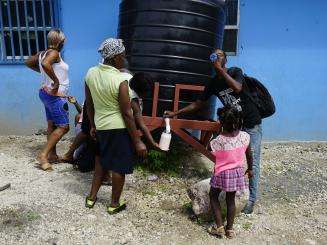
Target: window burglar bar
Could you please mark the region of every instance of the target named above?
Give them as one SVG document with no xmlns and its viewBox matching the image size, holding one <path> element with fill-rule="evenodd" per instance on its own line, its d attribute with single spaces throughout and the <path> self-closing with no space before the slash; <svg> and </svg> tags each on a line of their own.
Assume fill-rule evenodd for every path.
<svg viewBox="0 0 327 245">
<path fill-rule="evenodd" d="M 47 35 L 50 30 L 59 26 L 58 19 L 58 0 L 0 0 L 0 64 L 20 64 L 28 57 L 46 48 L 47 46 Z"/>
<path fill-rule="evenodd" d="M 226 19 L 224 35 L 223 49 L 226 53 L 228 55 L 237 55 L 238 41 L 239 32 L 240 12 L 239 8 L 240 4 L 240 0 L 226 0 L 226 12 L 225 10 L 226 15 Z"/>
</svg>

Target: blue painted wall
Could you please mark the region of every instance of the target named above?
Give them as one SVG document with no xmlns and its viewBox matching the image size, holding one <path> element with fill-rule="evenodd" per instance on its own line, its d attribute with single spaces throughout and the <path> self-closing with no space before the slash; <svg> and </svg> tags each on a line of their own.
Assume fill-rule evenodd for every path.
<svg viewBox="0 0 327 245">
<path fill-rule="evenodd" d="M 327 2 L 323 0 L 310 1 L 306 0 L 271 1 L 253 0 L 241 0 L 241 18 L 238 55 L 229 59 L 229 66 L 240 66 L 250 75 L 257 77 L 265 83 L 275 98 L 278 111 L 275 116 L 264 121 L 264 129 L 265 139 L 272 140 L 276 139 L 283 140 L 297 139 L 302 140 L 327 140 L 327 82 L 324 74 L 327 68 L 327 16 L 324 12 L 327 8 Z M 71 93 L 78 97 L 81 102 L 83 98 L 83 78 L 88 68 L 100 61 L 96 50 L 102 40 L 109 36 L 116 36 L 119 0 L 97 0 L 96 4 L 89 1 L 61 1 L 62 28 L 67 36 L 67 42 L 64 53 L 65 59 L 70 66 Z M 45 122 L 42 104 L 38 98 L 39 76 L 20 65 L 0 65 L 0 134 L 29 134 L 34 129 L 45 127 Z"/>
<path fill-rule="evenodd" d="M 249 1 L 241 0 L 240 32 L 239 41 L 239 54 L 235 57 L 230 57 L 229 66 L 241 66 L 247 74 L 255 76 L 265 83 L 275 98 L 277 109 L 276 115 L 271 118 L 264 120 L 264 134 L 266 139 L 289 140 L 293 139 L 308 140 L 327 140 L 327 81 L 326 77 L 327 63 L 327 1 L 321 0 L 310 1 L 306 0 Z"/>
<path fill-rule="evenodd" d="M 97 48 L 106 37 L 116 37 L 118 21 L 119 0 L 97 0 L 96 2 L 72 0 L 67 1 L 61 0 L 61 26 L 67 37 L 67 42 L 64 48 L 64 59 L 70 65 L 71 94 L 77 96 L 82 102 L 84 92 L 83 79 L 88 68 L 96 64 L 100 60 L 97 52 Z M 38 74 L 29 70 L 22 65 L 0 65 L 0 134 L 30 134 L 36 129 L 45 128 L 45 119 L 42 105 L 38 98 L 39 78 Z M 75 114 L 75 109 L 71 106 L 71 114 Z"/>
</svg>

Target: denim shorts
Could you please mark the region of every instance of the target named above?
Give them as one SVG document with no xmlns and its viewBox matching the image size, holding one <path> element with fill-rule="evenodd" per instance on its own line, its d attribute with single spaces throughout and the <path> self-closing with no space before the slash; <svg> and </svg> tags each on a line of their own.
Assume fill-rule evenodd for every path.
<svg viewBox="0 0 327 245">
<path fill-rule="evenodd" d="M 65 98 L 51 95 L 42 89 L 40 89 L 39 94 L 40 99 L 44 105 L 45 107 L 46 117 L 47 121 L 52 121 L 56 127 L 69 125 L 69 109 L 67 101 L 67 99 Z"/>
</svg>

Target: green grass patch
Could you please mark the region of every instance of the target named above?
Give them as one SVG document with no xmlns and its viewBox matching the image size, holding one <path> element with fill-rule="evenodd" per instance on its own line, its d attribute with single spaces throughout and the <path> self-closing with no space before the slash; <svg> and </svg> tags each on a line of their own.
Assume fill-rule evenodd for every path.
<svg viewBox="0 0 327 245">
<path fill-rule="evenodd" d="M 31 222 L 32 221 L 33 221 L 37 220 L 41 218 L 41 215 L 33 211 L 28 211 L 26 215 L 27 220 Z"/>
<path fill-rule="evenodd" d="M 252 228 L 252 224 L 253 223 L 247 222 L 242 225 L 242 226 L 244 230 L 250 230 Z"/>
<path fill-rule="evenodd" d="M 162 174 L 166 174 L 172 177 L 179 177 L 181 173 L 182 165 L 182 159 L 184 155 L 179 147 L 174 146 L 169 152 L 165 152 L 156 150 L 149 150 L 148 156 L 146 160 L 137 163 L 137 170 L 141 172 L 142 174 L 146 176 L 150 173 Z"/>
<path fill-rule="evenodd" d="M 150 188 L 146 189 L 145 188 L 142 192 L 143 197 L 144 196 L 148 195 L 151 196 L 155 196 L 156 194 L 155 190 L 154 190 Z"/>
</svg>

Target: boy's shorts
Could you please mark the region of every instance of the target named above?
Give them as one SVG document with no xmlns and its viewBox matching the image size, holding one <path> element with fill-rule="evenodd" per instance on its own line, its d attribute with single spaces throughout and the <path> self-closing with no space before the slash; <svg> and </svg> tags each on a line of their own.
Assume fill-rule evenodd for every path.
<svg viewBox="0 0 327 245">
<path fill-rule="evenodd" d="M 54 96 L 49 94 L 42 89 L 40 89 L 39 94 L 40 99 L 43 103 L 45 107 L 46 117 L 47 121 L 51 121 L 53 122 L 55 126 L 59 127 L 69 125 L 69 109 L 67 101 L 67 99 L 62 97 Z"/>
</svg>

